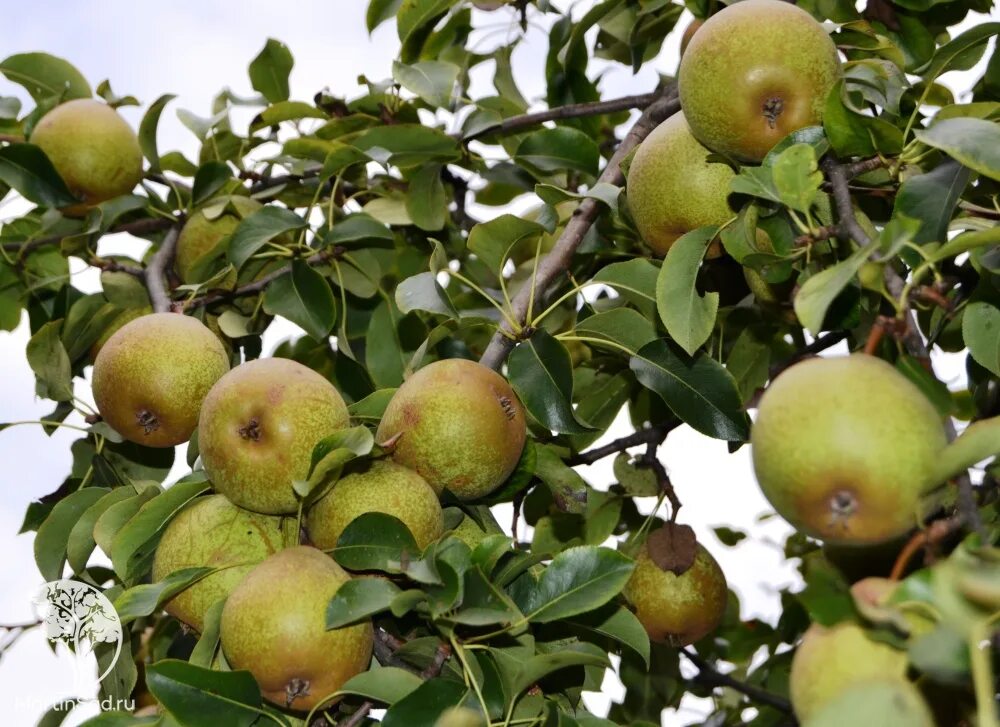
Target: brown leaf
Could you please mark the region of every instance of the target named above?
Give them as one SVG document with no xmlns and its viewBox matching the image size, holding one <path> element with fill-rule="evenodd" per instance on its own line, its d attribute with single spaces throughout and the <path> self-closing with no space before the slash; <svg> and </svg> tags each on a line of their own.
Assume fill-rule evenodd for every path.
<svg viewBox="0 0 1000 727">
<path fill-rule="evenodd" d="M 679 576 L 686 572 L 694 563 L 697 552 L 697 542 L 694 532 L 690 526 L 673 523 L 666 523 L 663 527 L 650 534 L 646 544 L 648 553 L 652 561 L 663 571 L 669 571 Z"/>
</svg>

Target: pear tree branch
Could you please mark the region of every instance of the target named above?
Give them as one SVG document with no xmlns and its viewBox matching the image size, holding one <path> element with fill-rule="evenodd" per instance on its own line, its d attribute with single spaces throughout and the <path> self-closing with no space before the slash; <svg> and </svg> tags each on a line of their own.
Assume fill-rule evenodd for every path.
<svg viewBox="0 0 1000 727">
<path fill-rule="evenodd" d="M 754 702 L 772 707 L 787 714 L 792 715 L 792 708 L 789 700 L 781 696 L 738 680 L 731 676 L 720 672 L 690 648 L 684 648 L 679 651 L 699 670 L 694 680 L 710 687 L 727 687 L 739 692 Z"/>
<path fill-rule="evenodd" d="M 553 248 L 538 264 L 535 287 L 537 295 L 544 297 L 550 287 L 568 268 L 572 258 L 587 232 L 596 220 L 600 210 L 600 203 L 588 197 L 576 209 Z M 675 90 L 671 89 L 660 95 L 645 109 L 616 150 L 598 178 L 597 183 L 620 185 L 625 181 L 620 164 L 646 137 L 657 125 L 680 109 Z M 496 370 L 501 368 L 521 332 L 512 330 L 505 321 L 500 325 L 479 362 Z M 513 300 L 511 306 L 511 317 L 520 325 L 524 324 L 532 297 L 532 286 L 524 286 Z"/>
<path fill-rule="evenodd" d="M 111 234 L 125 232 L 135 235 L 139 235 L 162 231 L 178 224 L 179 220 L 172 220 L 164 218 L 146 218 L 115 225 L 104 234 Z M 47 245 L 60 243 L 64 238 L 78 233 L 74 232 L 60 235 L 54 235 L 17 242 L 5 242 L 2 246 L 5 251 L 18 252 L 21 257 L 36 249 Z"/>
<path fill-rule="evenodd" d="M 180 229 L 178 225 L 174 225 L 167 232 L 159 248 L 146 267 L 144 274 L 144 280 L 149 294 L 153 309 L 156 313 L 171 312 L 171 300 L 167 289 L 166 278 L 167 271 L 173 264 Z"/>
<path fill-rule="evenodd" d="M 608 456 L 623 452 L 632 447 L 640 445 L 647 445 L 653 443 L 659 444 L 663 441 L 670 430 L 674 428 L 676 424 L 670 427 L 652 427 L 641 429 L 631 434 L 612 441 L 608 444 L 575 454 L 565 460 L 566 464 L 570 466 L 583 465 L 590 465 Z"/>
</svg>

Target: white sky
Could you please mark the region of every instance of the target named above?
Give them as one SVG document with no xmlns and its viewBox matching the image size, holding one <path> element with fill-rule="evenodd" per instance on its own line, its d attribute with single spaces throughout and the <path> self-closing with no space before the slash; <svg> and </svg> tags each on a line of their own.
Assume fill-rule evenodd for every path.
<svg viewBox="0 0 1000 727">
<path fill-rule="evenodd" d="M 168 91 L 179 95 L 160 119 L 160 152 L 178 148 L 195 159 L 198 143 L 175 117 L 180 107 L 208 117 L 212 96 L 228 85 L 238 96 L 252 93 L 245 69 L 269 36 L 287 43 L 296 60 L 291 78 L 292 98 L 309 101 L 317 90 L 328 86 L 337 95 L 356 96 L 358 74 L 374 79 L 388 77 L 398 43 L 392 23 L 382 26 L 370 39 L 364 29 L 364 1 L 300 0 L 280 6 L 260 0 L 153 3 L 119 0 L 85 3 L 58 0 L 30 10 L 4 13 L 5 33 L 0 55 L 39 50 L 65 57 L 78 67 L 94 86 L 108 77 L 116 93 L 137 95 L 144 108 L 126 107 L 121 113 L 136 126 L 146 105 Z M 777 590 L 799 581 L 794 568 L 783 560 L 781 545 L 790 529 L 775 517 L 762 526 L 756 519 L 769 510 L 753 479 L 747 447 L 728 456 L 725 443 L 711 440 L 684 426 L 671 434 L 661 454 L 684 506 L 680 519 L 695 527 L 700 540 L 714 553 L 742 600 L 743 616 L 774 620 L 779 610 Z M 42 581 L 33 563 L 32 535 L 16 536 L 27 504 L 55 489 L 69 472 L 71 434 L 58 433 L 49 439 L 36 427 L 18 427 L 0 433 L 0 460 L 8 463 L 0 506 L 0 552 L 8 566 L 0 571 L 0 624 L 32 620 L 30 598 Z M 44 707 L 68 694 L 73 678 L 70 659 L 53 656 L 43 635 L 36 631 L 24 637 L 0 662 L 0 704 L 15 705 L 3 721 L 13 727 L 33 724 Z M 23 355 L 28 335 L 26 318 L 13 334 L 0 334 L 0 421 L 33 420 L 51 411 L 51 402 L 34 400 L 34 381 Z M 607 97 L 650 91 L 656 85 L 656 72 L 671 74 L 676 70 L 678 38 L 669 38 L 659 59 L 636 76 L 620 66 L 609 64 L 600 84 Z M 545 36 L 536 28 L 514 56 L 515 76 L 525 97 L 535 100 L 544 95 Z M 487 28 L 480 36 L 484 48 L 493 47 L 510 32 L 513 13 L 504 10 L 491 14 L 479 13 L 477 20 Z M 955 388 L 965 383 L 962 356 L 944 356 L 934 359 L 938 375 Z M 689 699 L 678 713 L 664 712 L 663 725 L 672 727 L 696 721 L 704 714 L 704 700 Z M 719 524 L 744 530 L 755 536 L 734 549 L 724 548 L 710 531 Z M 588 704 L 600 714 L 622 687 L 610 674 L 602 694 L 587 695 Z M 610 458 L 580 472 L 602 490 L 613 480 Z M 102 251 L 140 252 L 145 243 L 122 234 L 102 242 Z M 292 324 L 275 325 L 265 339 L 265 353 L 297 330 Z M 943 79 L 956 91 L 967 90 L 973 74 L 950 74 Z M 473 97 L 489 93 L 489 76 L 474 76 Z M 98 277 L 88 270 L 76 282 L 79 288 L 95 289 Z M 0 78 L 0 95 L 25 96 L 20 88 Z M 622 415 L 605 439 L 627 434 L 628 420 Z M 78 724 L 89 713 L 80 708 L 65 724 Z M 91 402 L 90 390 L 82 384 L 77 395 Z M 509 523 L 509 507 L 497 512 L 502 523 Z M 0 220 L 16 211 L 10 207 L 0 207 Z M 652 500 L 639 504 L 649 510 Z"/>
</svg>

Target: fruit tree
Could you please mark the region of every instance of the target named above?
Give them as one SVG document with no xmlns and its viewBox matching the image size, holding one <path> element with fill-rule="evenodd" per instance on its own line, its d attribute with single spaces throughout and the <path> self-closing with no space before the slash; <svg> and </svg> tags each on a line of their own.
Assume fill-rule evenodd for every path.
<svg viewBox="0 0 1000 727">
<path fill-rule="evenodd" d="M 42 581 L 70 578 L 101 589 L 121 618 L 123 644 L 95 643 L 103 696 L 135 701 L 134 711 L 96 716 L 89 725 L 361 725 L 381 721 L 389 727 L 602 727 L 661 724 L 688 694 L 707 699 L 706 725 L 1000 725 L 1000 487 L 1000 251 L 1000 23 L 983 20 L 990 0 L 744 1 L 597 0 L 578 7 L 546 0 L 369 0 L 367 30 L 389 23 L 399 32 L 391 79 L 360 78 L 360 91 L 322 89 L 311 98 L 290 98 L 291 48 L 270 39 L 248 66 L 252 98 L 221 92 L 209 118 L 178 114 L 202 144 L 196 158 L 158 147 L 157 128 L 174 96 L 153 100 L 134 129 L 117 109 L 138 103 L 45 51 L 0 60 L 11 95 L 0 97 L 0 196 L 17 201 L 0 226 L 0 327 L 31 322 L 26 357 L 52 413 L 33 425 L 75 431 L 72 472 L 24 514 Z M 751 452 L 753 473 L 772 509 L 796 530 L 782 546 L 806 585 L 785 590 L 774 622 L 746 619 L 716 555 L 747 535 L 722 526 L 710 542 L 689 527 L 712 516 L 681 505 L 662 446 L 680 426 Z M 531 26 L 548 28 L 544 100 L 524 99 L 511 59 Z M 640 96 L 601 93 L 595 59 L 636 71 L 655 65 L 661 82 Z M 607 714 L 590 713 L 581 694 L 598 690 L 612 667 L 626 688 Z M 960 390 L 934 375 L 940 353 L 963 355 L 968 375 Z M 469 38 L 500 16 L 511 32 L 489 52 Z M 261 336 L 280 317 L 302 334 L 266 351 Z M 101 238 L 121 232 L 137 238 L 134 255 L 108 254 Z M 588 481 L 579 467 L 613 459 L 614 481 Z M 86 293 L 69 269 L 99 268 L 101 289 Z M 663 68 L 660 47 L 684 37 L 679 67 Z M 974 86 L 956 95 L 944 75 L 972 71 Z M 730 482 L 705 482 L 723 498 L 737 497 Z M 233 121 L 236 107 L 255 110 L 246 128 Z"/>
</svg>

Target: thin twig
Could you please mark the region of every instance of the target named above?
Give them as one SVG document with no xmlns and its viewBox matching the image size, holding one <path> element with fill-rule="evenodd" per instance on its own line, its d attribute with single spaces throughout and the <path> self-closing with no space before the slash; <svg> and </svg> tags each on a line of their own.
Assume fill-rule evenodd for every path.
<svg viewBox="0 0 1000 727">
<path fill-rule="evenodd" d="M 789 700 L 781 696 L 738 680 L 729 675 L 721 673 L 691 649 L 685 648 L 680 650 L 685 656 L 698 670 L 698 674 L 694 679 L 709 686 L 729 687 L 739 692 L 755 702 L 770 706 L 788 714 L 792 714 L 792 708 Z"/>
<path fill-rule="evenodd" d="M 577 207 L 551 251 L 538 264 L 534 286 L 524 285 L 511 303 L 512 318 L 520 324 L 524 324 L 533 290 L 537 290 L 534 296 L 544 298 L 549 288 L 569 267 L 572 257 L 598 216 L 600 205 L 595 199 L 587 198 Z M 679 102 L 674 91 L 665 92 L 647 107 L 628 133 L 597 179 L 597 183 L 622 184 L 625 179 L 620 164 L 626 157 L 662 121 L 679 110 Z M 500 325 L 479 362 L 493 369 L 500 369 L 516 342 L 516 334 L 505 322 Z"/>
<path fill-rule="evenodd" d="M 570 466 L 583 465 L 590 465 L 608 456 L 622 452 L 634 446 L 645 445 L 662 442 L 670 430 L 663 427 L 651 427 L 641 429 L 627 436 L 615 440 L 605 445 L 575 454 L 565 460 L 566 464 Z"/>
<path fill-rule="evenodd" d="M 931 522 L 926 528 L 914 534 L 899 553 L 894 563 L 889 579 L 895 581 L 900 580 L 905 572 L 907 567 L 914 556 L 920 550 L 939 543 L 963 526 L 963 517 L 951 517 Z"/>
<path fill-rule="evenodd" d="M 851 179 L 862 174 L 887 166 L 887 160 L 881 157 L 873 157 L 842 165 L 847 179 Z"/>
<path fill-rule="evenodd" d="M 22 143 L 26 140 L 23 136 L 11 134 L 0 134 L 0 142 L 15 143 Z"/>
<path fill-rule="evenodd" d="M 172 266 L 180 229 L 176 224 L 168 230 L 159 248 L 151 259 L 144 272 L 144 279 L 154 311 L 158 313 L 169 312 L 171 308 L 170 296 L 167 290 L 165 278 L 167 269 Z"/>
<path fill-rule="evenodd" d="M 803 359 L 820 353 L 838 344 L 848 338 L 850 332 L 838 329 L 819 336 L 810 343 L 796 351 L 793 355 L 771 367 L 768 377 L 772 380 L 785 370 Z"/>
<path fill-rule="evenodd" d="M 564 105 L 537 112 L 508 117 L 495 125 L 484 129 L 480 129 L 466 136 L 456 135 L 461 141 L 468 142 L 486 135 L 514 133 L 550 121 L 599 115 L 646 107 L 662 96 L 662 92 L 652 92 L 646 94 L 634 95 L 602 101 Z"/>
<path fill-rule="evenodd" d="M 118 262 L 114 260 L 94 255 L 87 260 L 88 264 L 93 267 L 96 267 L 106 272 L 121 272 L 126 273 L 136 278 L 143 279 L 145 275 L 145 270 L 141 267 Z"/>
<path fill-rule="evenodd" d="M 161 218 L 146 218 L 130 222 L 122 223 L 111 228 L 104 234 L 111 234 L 125 232 L 135 235 L 147 234 L 164 230 L 178 223 L 178 221 Z M 79 234 L 78 232 L 43 237 L 20 242 L 3 242 L 3 249 L 18 252 L 22 257 L 33 250 L 46 245 L 59 243 L 66 237 Z"/>
</svg>

